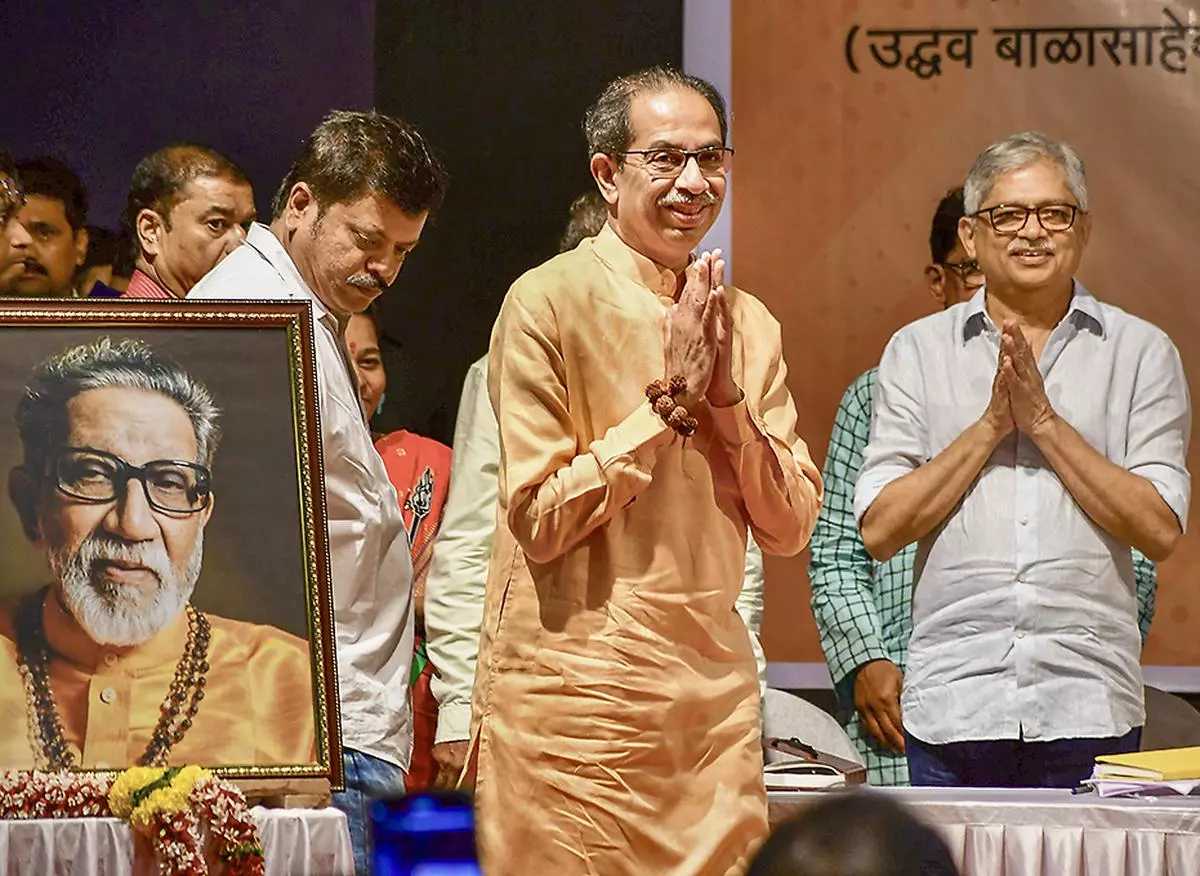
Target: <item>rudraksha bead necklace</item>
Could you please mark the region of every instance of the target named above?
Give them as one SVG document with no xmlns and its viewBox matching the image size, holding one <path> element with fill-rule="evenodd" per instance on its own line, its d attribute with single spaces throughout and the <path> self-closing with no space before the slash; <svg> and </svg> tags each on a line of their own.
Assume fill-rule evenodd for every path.
<svg viewBox="0 0 1200 876">
<path fill-rule="evenodd" d="M 15 614 L 19 669 L 25 684 L 33 749 L 45 760 L 44 768 L 52 770 L 68 770 L 76 767 L 75 756 L 66 740 L 62 721 L 53 697 L 49 679 L 49 654 L 43 619 L 43 607 L 48 588 L 43 588 L 22 599 Z M 205 616 L 188 603 L 185 607 L 188 623 L 187 641 L 166 697 L 160 706 L 160 717 L 139 764 L 145 766 L 163 766 L 173 746 L 181 741 L 191 726 L 205 695 L 209 665 L 207 658 L 212 626 Z"/>
</svg>

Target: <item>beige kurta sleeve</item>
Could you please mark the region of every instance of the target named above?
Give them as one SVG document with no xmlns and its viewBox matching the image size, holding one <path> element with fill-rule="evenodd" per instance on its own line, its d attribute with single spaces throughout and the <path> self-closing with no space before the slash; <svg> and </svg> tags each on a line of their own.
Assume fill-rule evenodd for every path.
<svg viewBox="0 0 1200 876">
<path fill-rule="evenodd" d="M 573 398 L 569 407 L 563 347 L 553 305 L 553 282 L 527 275 L 511 287 L 494 330 L 489 355 L 489 391 L 501 433 L 500 501 L 513 537 L 532 561 L 545 564 L 561 556 L 607 522 L 649 486 L 657 452 L 678 438 L 644 400 L 619 422 L 588 443 L 580 453 L 577 428 L 587 416 L 587 398 Z"/>
<path fill-rule="evenodd" d="M 710 408 L 714 426 L 725 447 L 739 485 L 753 536 L 765 553 L 790 556 L 802 550 L 809 540 L 819 512 L 823 490 L 821 478 L 804 441 L 796 434 L 797 413 L 786 382 L 787 370 L 782 354 L 782 340 L 778 322 L 758 302 L 741 292 L 740 299 L 747 312 L 738 327 L 740 356 L 735 356 L 735 373 L 739 359 L 744 400 L 727 408 Z"/>
</svg>

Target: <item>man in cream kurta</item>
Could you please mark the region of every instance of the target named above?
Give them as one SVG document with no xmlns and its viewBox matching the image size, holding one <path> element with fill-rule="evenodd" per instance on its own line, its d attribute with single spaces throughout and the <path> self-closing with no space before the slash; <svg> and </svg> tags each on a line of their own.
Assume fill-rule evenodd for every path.
<svg viewBox="0 0 1200 876">
<path fill-rule="evenodd" d="M 463 768 L 470 735 L 471 698 L 477 660 L 489 562 L 495 535 L 500 454 L 498 426 L 487 392 L 487 356 L 469 366 L 460 399 L 454 435 L 450 483 L 443 519 L 435 541 L 425 595 L 425 624 L 428 653 L 435 670 L 429 684 L 438 704 L 434 754 L 440 768 L 436 786 L 454 787 Z M 735 606 L 750 632 L 761 694 L 766 693 L 767 661 L 759 640 L 763 610 L 764 566 L 762 553 L 751 536 L 747 543 L 742 587 Z"/>
<path fill-rule="evenodd" d="M 524 275 L 510 290 L 492 336 L 488 390 L 501 428 L 500 502 L 502 518 L 492 552 L 475 700 L 480 855 L 487 874 L 730 874 L 741 871 L 753 845 L 767 830 L 756 676 L 749 636 L 734 607 L 741 585 L 748 527 L 765 553 L 795 554 L 808 540 L 820 502 L 820 477 L 795 429 L 796 415 L 785 381 L 779 326 L 760 302 L 740 290 L 724 287 L 720 254 L 703 254 L 689 265 L 690 252 L 715 220 L 725 190 L 724 105 L 719 95 L 703 81 L 658 68 L 612 82 L 587 115 L 592 174 L 610 207 L 610 222 L 598 237 Z M 675 399 L 699 424 L 690 438 L 669 427 L 646 399 L 646 384 L 680 374 L 688 383 Z"/>
</svg>

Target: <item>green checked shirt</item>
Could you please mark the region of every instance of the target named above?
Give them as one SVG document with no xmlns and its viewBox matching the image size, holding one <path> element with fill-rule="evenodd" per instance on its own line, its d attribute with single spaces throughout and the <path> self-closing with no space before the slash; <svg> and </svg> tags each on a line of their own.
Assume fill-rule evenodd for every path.
<svg viewBox="0 0 1200 876">
<path fill-rule="evenodd" d="M 912 565 L 917 545 L 911 544 L 886 563 L 878 563 L 866 552 L 853 513 L 854 489 L 869 437 L 876 371 L 873 367 L 855 380 L 845 392 L 836 415 L 823 472 L 826 496 L 811 542 L 810 578 L 812 591 L 812 607 L 836 693 L 838 718 L 866 761 L 869 782 L 874 785 L 908 785 L 907 759 L 880 746 L 861 724 L 853 703 L 853 685 L 857 668 L 872 660 L 887 659 L 904 669 L 912 626 L 911 607 Z M 1156 572 L 1155 565 L 1134 549 L 1133 556 L 1142 642 L 1149 632 L 1155 604 Z"/>
</svg>

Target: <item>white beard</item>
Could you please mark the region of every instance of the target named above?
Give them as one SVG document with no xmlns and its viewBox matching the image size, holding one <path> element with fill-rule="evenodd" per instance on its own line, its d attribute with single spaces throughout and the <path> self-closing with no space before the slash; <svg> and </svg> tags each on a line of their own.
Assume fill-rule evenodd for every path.
<svg viewBox="0 0 1200 876">
<path fill-rule="evenodd" d="M 62 551 L 48 551 L 48 563 L 60 584 L 64 605 L 76 621 L 96 644 L 119 646 L 139 645 L 160 632 L 178 616 L 194 591 L 202 567 L 203 534 L 200 530 L 191 553 L 180 568 L 173 566 L 164 546 L 160 544 L 129 543 L 121 539 L 95 534 L 90 535 L 72 555 Z M 152 596 L 147 599 L 137 587 L 101 582 L 94 577 L 94 565 L 101 560 L 114 560 L 142 565 L 152 571 L 159 583 Z"/>
</svg>

